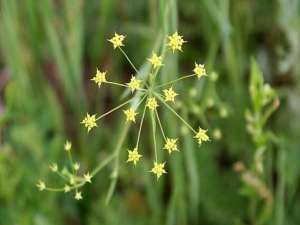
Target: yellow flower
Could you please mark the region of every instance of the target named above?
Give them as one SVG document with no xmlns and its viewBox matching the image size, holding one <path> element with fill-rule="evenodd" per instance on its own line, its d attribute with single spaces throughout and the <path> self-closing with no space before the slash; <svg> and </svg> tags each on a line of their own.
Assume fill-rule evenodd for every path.
<svg viewBox="0 0 300 225">
<path fill-rule="evenodd" d="M 205 142 L 209 140 L 209 138 L 206 133 L 208 131 L 206 130 L 205 130 L 199 127 L 199 129 L 195 136 L 193 137 L 197 139 L 199 144 L 202 144 L 202 142 Z"/>
<path fill-rule="evenodd" d="M 40 180 L 37 185 L 37 186 L 39 190 L 39 191 L 43 191 L 46 187 L 45 183 L 44 182 Z"/>
<path fill-rule="evenodd" d="M 109 43 L 110 41 L 113 45 L 114 49 L 116 49 L 118 47 L 124 46 L 123 42 L 125 38 L 125 37 L 124 35 L 120 35 L 116 33 L 115 33 L 114 37 L 110 39 L 109 38 Z"/>
<path fill-rule="evenodd" d="M 96 75 L 90 80 L 94 81 L 98 86 L 99 87 L 100 87 L 102 83 L 106 82 L 106 72 L 102 72 L 97 69 Z"/>
<path fill-rule="evenodd" d="M 128 87 L 130 88 L 132 92 L 135 90 L 140 88 L 141 84 L 142 81 L 138 79 L 137 80 L 135 76 L 132 76 L 132 77 L 129 83 L 127 83 Z"/>
<path fill-rule="evenodd" d="M 183 40 L 183 36 L 181 36 L 176 32 L 172 35 L 168 36 L 168 42 L 167 44 L 172 50 L 174 54 L 175 50 L 177 50 L 182 51 L 182 47 L 183 43 L 187 42 Z"/>
<path fill-rule="evenodd" d="M 177 139 L 167 138 L 165 145 L 163 149 L 166 149 L 170 155 L 173 151 L 178 151 L 176 141 L 177 143 Z"/>
<path fill-rule="evenodd" d="M 71 142 L 67 141 L 66 142 L 64 146 L 65 151 L 70 151 L 72 146 Z"/>
<path fill-rule="evenodd" d="M 149 99 L 148 97 L 147 103 L 147 107 L 151 110 L 155 110 L 158 106 L 158 104 L 155 98 L 154 97 L 150 97 Z"/>
<path fill-rule="evenodd" d="M 165 162 L 164 163 L 160 163 L 154 162 L 154 166 L 151 170 L 150 172 L 154 173 L 157 177 L 157 181 L 161 175 L 166 173 L 165 168 L 164 170 Z"/>
<path fill-rule="evenodd" d="M 175 103 L 175 98 L 178 94 L 174 91 L 172 87 L 171 87 L 168 89 L 163 90 L 163 91 L 165 95 L 165 99 L 166 103 L 168 101 L 173 101 L 171 102 Z"/>
<path fill-rule="evenodd" d="M 96 117 L 95 113 L 94 115 L 90 115 L 88 113 L 81 123 L 84 124 L 85 128 L 86 127 L 88 131 L 89 132 L 92 128 L 97 126 L 96 121 Z"/>
<path fill-rule="evenodd" d="M 124 114 L 126 115 L 126 122 L 130 121 L 135 122 L 135 118 L 138 113 L 136 113 L 132 108 L 128 108 L 130 109 L 124 110 Z"/>
<path fill-rule="evenodd" d="M 82 195 L 81 192 L 76 191 L 75 196 L 76 201 L 77 200 L 81 200 L 82 199 Z"/>
<path fill-rule="evenodd" d="M 84 176 L 85 183 L 86 182 L 91 183 L 91 180 L 92 176 L 88 173 L 87 172 Z"/>
<path fill-rule="evenodd" d="M 64 187 L 64 192 L 66 193 L 70 191 L 70 189 L 71 191 L 70 186 L 66 185 Z"/>
<path fill-rule="evenodd" d="M 163 65 L 162 62 L 162 56 L 158 56 L 156 53 L 152 52 L 152 54 L 151 58 L 148 59 L 149 62 L 153 65 L 154 69 Z"/>
<path fill-rule="evenodd" d="M 193 71 L 197 76 L 199 79 L 203 76 L 207 76 L 206 71 L 204 65 L 205 64 L 199 64 L 195 63 L 195 67 Z"/>
<path fill-rule="evenodd" d="M 139 154 L 137 150 L 137 148 L 135 148 L 131 151 L 132 150 L 128 150 L 128 158 L 127 162 L 133 162 L 134 164 L 135 166 L 136 164 L 142 156 L 142 155 Z"/>
</svg>

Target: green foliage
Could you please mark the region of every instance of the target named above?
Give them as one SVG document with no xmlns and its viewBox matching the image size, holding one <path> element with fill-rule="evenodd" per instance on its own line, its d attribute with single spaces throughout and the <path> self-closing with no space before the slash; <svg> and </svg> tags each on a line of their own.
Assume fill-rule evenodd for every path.
<svg viewBox="0 0 300 225">
<path fill-rule="evenodd" d="M 178 1 L 174 0 L 154 1 L 76 0 L 72 1 L 30 0 L 1 0 L 0 11 L 0 128 L 0 224 L 44 224 L 221 224 L 234 224 L 239 225 L 258 224 L 295 225 L 300 223 L 299 178 L 300 174 L 299 149 L 300 127 L 298 121 L 300 110 L 299 74 L 300 0 L 259 0 L 200 0 Z M 135 133 L 123 125 L 123 119 L 117 114 L 102 122 L 101 129 L 96 129 L 88 135 L 80 123 L 87 110 L 102 112 L 119 102 L 128 92 L 122 93 L 117 89 L 96 89 L 89 81 L 98 66 L 109 69 L 115 78 L 123 82 L 129 78 L 132 71 L 120 54 L 113 54 L 107 40 L 116 31 L 126 34 L 126 51 L 131 57 L 143 76 L 147 76 L 150 66 L 143 60 L 149 56 L 153 47 L 158 50 L 163 40 L 162 36 L 178 30 L 188 42 L 183 48 L 184 54 L 173 55 L 164 64 L 160 80 L 164 82 L 177 78 L 175 74 L 188 74 L 194 66 L 194 59 L 205 64 L 209 75 L 207 79 L 181 84 L 182 98 L 177 110 L 196 127 L 200 124 L 207 129 L 212 140 L 199 148 L 174 116 L 163 112 L 162 120 L 170 134 L 180 137 L 180 152 L 171 157 L 166 176 L 157 182 L 148 171 L 152 164 L 149 156 L 151 134 L 140 137 L 146 158 L 136 169 L 125 163 L 127 146 L 134 142 Z M 39 178 L 45 177 L 58 182 L 49 172 L 48 166 L 50 162 L 64 163 L 63 144 L 67 138 L 73 142 L 75 159 L 80 161 L 82 169 L 93 168 L 114 151 L 121 151 L 119 158 L 94 178 L 92 184 L 83 188 L 83 201 L 76 201 L 71 194 L 39 192 L 35 186 Z M 152 124 L 146 124 L 150 132 Z"/>
</svg>

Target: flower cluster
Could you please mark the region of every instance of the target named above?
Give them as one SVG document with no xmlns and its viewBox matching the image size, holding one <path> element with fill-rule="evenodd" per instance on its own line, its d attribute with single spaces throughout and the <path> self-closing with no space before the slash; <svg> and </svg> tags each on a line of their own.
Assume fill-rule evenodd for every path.
<svg viewBox="0 0 300 225">
<path fill-rule="evenodd" d="M 71 152 L 72 144 L 68 141 L 64 144 L 64 149 L 68 156 L 69 162 L 70 165 L 68 167 L 64 167 L 60 168 L 59 167 L 57 163 L 53 163 L 49 165 L 51 172 L 55 173 L 58 177 L 62 178 L 63 182 L 65 183 L 62 187 L 58 188 L 54 188 L 47 185 L 44 181 L 40 180 L 38 181 L 37 186 L 40 191 L 44 191 L 44 190 L 56 192 L 63 192 L 67 193 L 73 191 L 74 191 L 74 197 L 77 201 L 78 200 L 82 199 L 82 193 L 83 192 L 79 191 L 80 187 L 81 187 L 87 183 L 91 183 L 93 175 L 88 172 L 81 175 L 80 174 L 79 172 L 80 168 L 80 164 L 76 162 L 73 161 L 72 153 Z M 88 125 L 87 127 L 88 131 L 90 128 Z"/>
<path fill-rule="evenodd" d="M 194 137 L 198 142 L 200 144 L 209 140 L 206 130 L 199 127 L 197 132 L 185 119 L 181 117 L 169 103 L 176 104 L 175 98 L 179 95 L 175 90 L 175 84 L 187 78 L 195 77 L 199 79 L 204 76 L 206 76 L 206 71 L 204 65 L 196 63 L 193 70 L 193 74 L 179 77 L 180 78 L 161 84 L 156 84 L 155 82 L 159 72 L 159 68 L 163 66 L 164 54 L 159 54 L 153 51 L 147 61 L 151 64 L 152 68 L 147 80 L 140 80 L 139 72 L 123 49 L 125 38 L 126 36 L 115 33 L 114 37 L 108 40 L 113 44 L 113 49 L 118 49 L 123 54 L 135 71 L 137 75 L 133 75 L 128 83 L 123 84 L 107 80 L 106 76 L 107 72 L 101 72 L 97 69 L 95 76 L 91 79 L 99 88 L 101 84 L 109 84 L 127 88 L 133 93 L 136 92 L 140 92 L 140 100 L 137 107 L 130 106 L 126 109 L 123 110 L 126 122 L 136 122 L 138 116 L 141 115 L 137 140 L 136 144 L 128 152 L 128 158 L 127 162 L 131 162 L 135 166 L 142 156 L 139 151 L 139 142 L 145 115 L 147 108 L 151 116 L 153 128 L 154 151 L 155 159 L 153 168 L 149 171 L 156 175 L 157 179 L 166 172 L 165 167 L 165 162 L 160 162 L 157 156 L 156 137 L 156 123 L 158 123 L 165 143 L 162 149 L 166 150 L 170 154 L 178 150 L 178 138 L 173 138 L 166 136 L 159 116 L 158 109 L 160 106 L 164 106 L 188 127 L 194 135 Z M 99 116 L 87 114 L 85 118 L 82 121 L 88 132 L 93 128 L 97 126 L 97 121 L 107 115 L 131 103 L 134 97 L 131 98 L 118 106 Z M 187 42 L 176 31 L 175 33 L 167 37 L 167 45 L 173 54 L 176 50 L 181 52 L 183 44 Z M 142 112 L 138 112 L 140 106 L 144 105 Z"/>
<path fill-rule="evenodd" d="M 114 37 L 108 40 L 112 44 L 114 49 L 118 49 L 125 57 L 134 70 L 136 74 L 131 76 L 130 80 L 126 83 L 120 83 L 112 81 L 107 78 L 107 71 L 102 71 L 97 68 L 94 77 L 90 80 L 95 83 L 99 88 L 103 85 L 112 85 L 126 88 L 131 91 L 131 95 L 128 100 L 113 108 L 101 115 L 87 113 L 81 122 L 88 132 L 98 126 L 97 121 L 118 110 L 123 108 L 124 119 L 126 123 L 136 123 L 139 119 L 137 139 L 135 145 L 128 148 L 128 157 L 127 162 L 131 163 L 135 166 L 143 157 L 139 145 L 146 112 L 150 114 L 152 129 L 154 149 L 153 153 L 155 157 L 152 168 L 148 170 L 155 175 L 158 180 L 163 174 L 167 173 L 165 166 L 166 162 L 158 157 L 158 151 L 156 139 L 157 134 L 156 129 L 158 126 L 163 138 L 164 143 L 161 147 L 162 151 L 167 151 L 168 155 L 172 154 L 179 151 L 178 144 L 179 138 L 167 136 L 159 115 L 159 109 L 163 107 L 168 110 L 192 132 L 199 145 L 209 140 L 206 130 L 199 127 L 197 131 L 174 109 L 179 95 L 176 91 L 176 86 L 177 82 L 194 77 L 199 79 L 206 75 L 206 71 L 204 65 L 195 63 L 193 74 L 182 76 L 176 79 L 160 84 L 157 82 L 159 74 L 160 68 L 164 66 L 165 52 L 159 53 L 153 51 L 147 61 L 151 64 L 151 69 L 146 80 L 140 79 L 140 73 L 123 49 L 124 43 L 126 36 L 115 33 Z M 92 182 L 92 177 L 96 174 L 117 156 L 117 154 L 113 154 L 103 161 L 91 172 L 82 173 L 79 163 L 73 161 L 71 152 L 72 146 L 70 142 L 66 142 L 64 147 L 69 159 L 69 166 L 60 168 L 55 162 L 50 165 L 50 170 L 63 179 L 64 185 L 58 188 L 51 187 L 41 180 L 37 184 L 38 190 L 69 192 L 74 191 L 74 199 L 79 200 L 83 198 L 82 194 L 79 189 L 84 185 Z M 182 45 L 187 42 L 176 32 L 168 36 L 166 44 L 173 54 L 177 51 L 182 52 Z M 143 110 L 139 111 L 140 107 Z"/>
</svg>

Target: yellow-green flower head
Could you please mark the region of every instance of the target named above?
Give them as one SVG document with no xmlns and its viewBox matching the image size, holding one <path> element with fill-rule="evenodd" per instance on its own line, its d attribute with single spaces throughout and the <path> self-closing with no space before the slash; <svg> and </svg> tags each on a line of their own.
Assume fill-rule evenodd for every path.
<svg viewBox="0 0 300 225">
<path fill-rule="evenodd" d="M 124 46 L 123 42 L 125 38 L 125 37 L 124 35 L 120 35 L 116 33 L 115 32 L 114 38 L 113 36 L 110 40 L 109 38 L 109 43 L 110 41 L 113 45 L 114 49 L 116 49 L 118 47 Z"/>
<path fill-rule="evenodd" d="M 89 174 L 89 172 L 85 174 L 84 173 L 84 178 L 85 182 L 91 183 L 92 176 Z"/>
<path fill-rule="evenodd" d="M 70 142 L 67 140 L 64 146 L 65 151 L 70 151 L 72 146 L 71 142 Z"/>
<path fill-rule="evenodd" d="M 76 200 L 81 200 L 82 198 L 82 193 L 77 191 L 76 190 L 75 197 Z"/>
<path fill-rule="evenodd" d="M 183 43 L 187 42 L 183 40 L 183 36 L 181 36 L 177 33 L 179 32 L 176 32 L 172 35 L 168 36 L 168 42 L 167 44 L 172 50 L 174 54 L 175 50 L 177 50 L 182 51 L 182 47 Z"/>
<path fill-rule="evenodd" d="M 154 68 L 155 69 L 163 65 L 162 62 L 162 56 L 158 56 L 156 53 L 152 52 L 152 54 L 151 58 L 148 59 L 148 60 L 152 65 Z"/>
<path fill-rule="evenodd" d="M 195 63 L 195 66 L 193 71 L 199 79 L 203 76 L 207 76 L 204 64 L 199 64 Z"/>
<path fill-rule="evenodd" d="M 64 192 L 66 193 L 70 191 L 71 190 L 70 186 L 66 185 L 64 187 Z"/>
<path fill-rule="evenodd" d="M 42 191 L 46 189 L 46 186 L 44 182 L 40 180 L 39 181 L 37 184 L 37 188 L 38 186 L 39 191 Z"/>
<path fill-rule="evenodd" d="M 85 118 L 83 119 L 81 123 L 84 124 L 85 128 L 86 127 L 88 131 L 89 132 L 92 128 L 97 126 L 96 121 L 96 114 L 92 115 L 87 114 Z"/>
<path fill-rule="evenodd" d="M 138 150 L 139 149 L 135 148 L 131 151 L 132 150 L 128 150 L 128 158 L 127 162 L 133 162 L 134 164 L 135 166 L 136 164 L 142 156 L 142 154 L 141 156 L 138 152 Z"/>
<path fill-rule="evenodd" d="M 172 87 L 171 87 L 168 89 L 163 90 L 165 96 L 165 100 L 166 102 L 170 101 L 174 103 L 175 103 L 175 98 L 178 94 L 174 91 Z"/>
<path fill-rule="evenodd" d="M 102 72 L 97 69 L 96 75 L 90 80 L 94 81 L 98 86 L 99 87 L 100 87 L 102 83 L 106 82 L 106 72 Z"/>
<path fill-rule="evenodd" d="M 156 101 L 155 97 L 149 97 L 147 100 L 147 107 L 151 110 L 155 110 L 158 106 L 157 99 Z"/>
<path fill-rule="evenodd" d="M 130 121 L 135 122 L 135 118 L 138 113 L 135 112 L 134 109 L 130 108 L 128 109 L 123 111 L 126 116 L 126 122 Z"/>
<path fill-rule="evenodd" d="M 163 149 L 166 149 L 170 155 L 173 151 L 178 151 L 177 144 L 176 145 L 177 139 L 168 138 L 167 137 L 166 142 Z"/>
<path fill-rule="evenodd" d="M 193 137 L 196 138 L 198 140 L 198 144 L 202 144 L 202 142 L 210 141 L 209 140 L 209 138 L 206 133 L 208 131 L 206 130 L 205 130 L 199 127 L 199 129 L 195 136 Z"/>
<path fill-rule="evenodd" d="M 69 183 L 72 185 L 74 185 L 75 184 L 75 180 L 73 175 L 71 175 L 69 179 Z"/>
<path fill-rule="evenodd" d="M 80 166 L 80 164 L 79 163 L 75 163 L 73 166 L 74 170 L 77 171 L 79 170 Z"/>
<path fill-rule="evenodd" d="M 165 161 L 164 163 L 160 163 L 154 162 L 154 165 L 150 172 L 154 173 L 157 177 L 157 181 L 159 179 L 161 175 L 165 174 L 166 172 L 164 168 L 165 165 Z"/>
<path fill-rule="evenodd" d="M 52 163 L 49 167 L 52 172 L 57 172 L 58 170 L 58 165 L 56 163 Z"/>
<path fill-rule="evenodd" d="M 138 79 L 137 80 L 135 76 L 132 76 L 132 77 L 129 83 L 127 83 L 128 86 L 131 90 L 133 92 L 137 89 L 139 89 L 141 85 L 142 81 Z"/>
</svg>

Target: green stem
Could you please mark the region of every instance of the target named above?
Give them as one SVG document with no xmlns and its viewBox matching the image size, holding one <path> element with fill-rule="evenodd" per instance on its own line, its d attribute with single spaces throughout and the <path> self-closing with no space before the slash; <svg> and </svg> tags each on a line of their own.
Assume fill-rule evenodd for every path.
<svg viewBox="0 0 300 225">
<path fill-rule="evenodd" d="M 166 137 L 161 123 L 157 110 L 155 108 L 155 114 L 158 121 L 159 125 L 160 128 L 165 141 L 166 141 Z"/>
<path fill-rule="evenodd" d="M 154 145 L 155 155 L 155 159 L 157 163 L 158 161 L 157 152 L 156 141 L 156 137 L 155 133 L 156 129 L 156 125 L 154 117 L 154 113 L 153 111 L 149 112 L 151 113 L 151 119 L 152 125 L 153 137 Z"/>
<path fill-rule="evenodd" d="M 160 101 L 161 102 L 172 112 L 173 112 L 175 116 L 179 118 L 191 131 L 196 134 L 197 133 L 188 122 L 185 121 L 177 112 L 162 99 L 161 96 L 155 93 L 155 95 Z"/>
<path fill-rule="evenodd" d="M 101 115 L 97 118 L 96 117 L 96 121 L 100 119 L 113 112 L 121 108 L 125 105 L 132 101 L 132 98 L 127 101 L 116 107 L 105 113 Z"/>
<path fill-rule="evenodd" d="M 139 128 L 137 141 L 136 148 L 138 148 L 140 137 L 142 127 L 145 115 L 146 109 L 146 103 L 143 110 L 143 112 Z"/>
<path fill-rule="evenodd" d="M 157 86 L 156 85 L 155 89 L 158 88 L 159 88 L 172 84 L 184 79 L 194 76 L 196 75 L 194 74 L 190 74 L 192 75 L 187 75 L 171 81 L 165 83 Z"/>
</svg>

